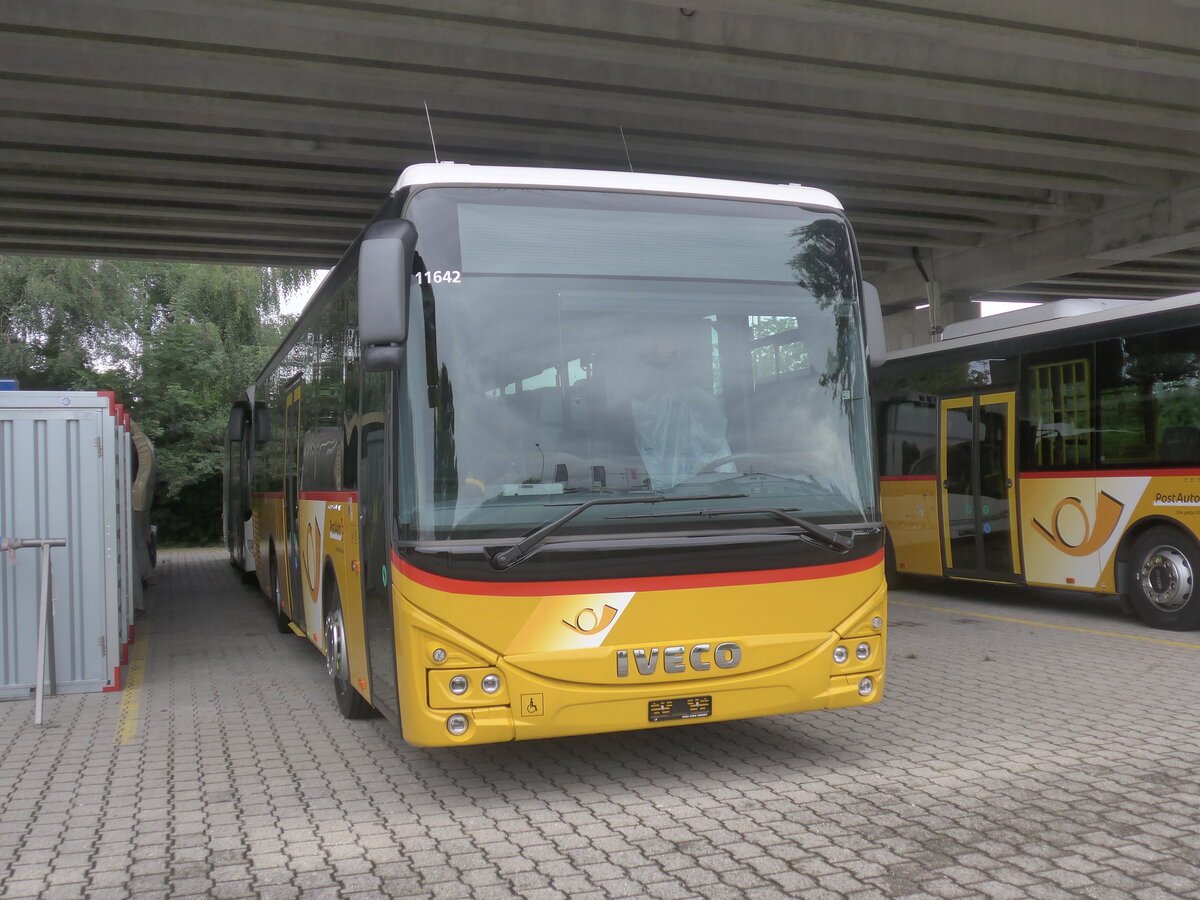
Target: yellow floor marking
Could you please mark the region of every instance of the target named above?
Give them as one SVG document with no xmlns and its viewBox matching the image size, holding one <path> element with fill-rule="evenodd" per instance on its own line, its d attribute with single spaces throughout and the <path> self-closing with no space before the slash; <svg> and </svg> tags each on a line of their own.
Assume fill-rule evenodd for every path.
<svg viewBox="0 0 1200 900">
<path fill-rule="evenodd" d="M 123 746 L 132 742 L 137 735 L 144 669 L 149 646 L 149 630 L 142 626 L 134 643 L 126 674 L 127 680 L 123 693 L 117 728 L 116 745 Z"/>
<path fill-rule="evenodd" d="M 986 614 L 964 609 L 944 607 L 928 604 L 890 599 L 891 604 L 914 607 L 1010 623 L 1075 632 L 1090 635 L 1119 638 L 1188 649 L 1200 649 L 1200 644 L 1170 640 L 1135 634 L 1128 634 L 1071 626 L 1054 624 L 1023 619 Z"/>
</svg>

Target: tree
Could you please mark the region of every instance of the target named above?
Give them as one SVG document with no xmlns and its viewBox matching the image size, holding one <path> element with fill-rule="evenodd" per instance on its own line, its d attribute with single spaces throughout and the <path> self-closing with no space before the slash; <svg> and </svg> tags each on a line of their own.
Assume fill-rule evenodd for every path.
<svg viewBox="0 0 1200 900">
<path fill-rule="evenodd" d="M 8 257 L 0 259 L 0 374 L 19 378 L 25 389 L 90 389 L 97 367 L 120 350 L 121 339 L 129 335 L 136 319 L 137 296 L 131 289 L 128 264 L 99 260 L 69 259 L 35 259 Z"/>
<path fill-rule="evenodd" d="M 154 443 L 158 457 L 158 490 L 154 517 L 164 541 L 218 540 L 223 439 L 229 406 L 252 381 L 293 320 L 279 314 L 280 299 L 312 279 L 308 270 L 89 260 L 8 258 L 0 259 L 0 376 L 19 378 L 24 389 L 114 390 Z"/>
</svg>

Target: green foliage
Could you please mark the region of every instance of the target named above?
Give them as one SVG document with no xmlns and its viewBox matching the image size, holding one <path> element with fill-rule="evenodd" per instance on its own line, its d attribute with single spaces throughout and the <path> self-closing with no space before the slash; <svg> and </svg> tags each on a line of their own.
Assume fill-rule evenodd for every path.
<svg viewBox="0 0 1200 900">
<path fill-rule="evenodd" d="M 223 440 L 229 406 L 249 385 L 294 320 L 279 314 L 281 298 L 311 281 L 311 271 L 100 260 L 0 257 L 0 377 L 17 377 L 24 389 L 61 390 L 114 390 L 156 446 L 159 478 L 153 517 L 165 542 L 218 541 Z"/>
<path fill-rule="evenodd" d="M 134 319 L 134 298 L 129 288 L 128 274 L 120 263 L 77 259 L 52 259 L 0 258 L 0 364 L 0 372 L 20 378 L 24 389 L 67 389 L 90 388 L 95 363 L 119 351 Z"/>
</svg>

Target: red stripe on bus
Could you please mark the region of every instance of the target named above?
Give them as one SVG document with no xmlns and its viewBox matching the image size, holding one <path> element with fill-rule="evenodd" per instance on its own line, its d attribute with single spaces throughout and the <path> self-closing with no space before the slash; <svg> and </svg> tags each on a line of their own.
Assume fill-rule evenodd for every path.
<svg viewBox="0 0 1200 900">
<path fill-rule="evenodd" d="M 310 500 L 330 502 L 356 502 L 358 497 L 357 492 L 302 492 L 298 492 L 298 499 L 303 500 Z"/>
<path fill-rule="evenodd" d="M 727 572 L 679 576 L 657 576 L 576 581 L 496 583 L 452 579 L 427 572 L 403 561 L 394 550 L 391 559 L 403 575 L 426 587 L 450 593 L 469 593 L 493 596 L 543 596 L 567 594 L 585 594 L 723 587 L 790 582 L 835 577 L 863 572 L 880 565 L 883 560 L 883 550 L 869 556 L 842 563 L 806 567 L 745 572 Z"/>
<path fill-rule="evenodd" d="M 938 476 L 931 474 L 929 475 L 917 475 L 895 476 L 880 476 L 880 482 L 895 482 L 918 481 L 936 481 Z"/>
<path fill-rule="evenodd" d="M 1023 472 L 1018 476 L 1022 479 L 1041 479 L 1127 477 L 1157 477 L 1190 476 L 1200 475 L 1200 468 L 1191 467 L 1189 468 L 1139 469 L 1099 470 L 1043 472 Z"/>
</svg>

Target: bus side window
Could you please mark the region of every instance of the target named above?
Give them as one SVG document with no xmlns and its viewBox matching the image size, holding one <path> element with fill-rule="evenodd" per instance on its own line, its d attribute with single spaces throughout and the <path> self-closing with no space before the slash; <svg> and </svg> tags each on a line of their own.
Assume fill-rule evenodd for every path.
<svg viewBox="0 0 1200 900">
<path fill-rule="evenodd" d="M 1108 364 L 1097 370 L 1100 383 L 1101 461 L 1110 464 L 1130 464 L 1197 465 L 1200 461 L 1200 385 L 1200 358 L 1195 349 L 1200 329 L 1184 328 L 1176 331 L 1120 338 L 1097 345 L 1098 359 L 1103 358 Z"/>
<path fill-rule="evenodd" d="M 936 475 L 937 469 L 937 408 L 933 400 L 926 396 L 913 399 L 896 399 L 885 404 L 882 419 L 883 451 L 881 463 L 881 475 L 890 476 Z"/>
<path fill-rule="evenodd" d="M 1027 373 L 1029 408 L 1035 430 L 1032 465 L 1036 468 L 1087 465 L 1091 463 L 1093 433 L 1090 361 L 1086 357 L 1029 366 Z"/>
</svg>

